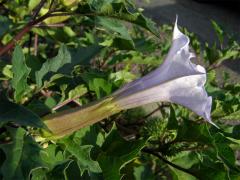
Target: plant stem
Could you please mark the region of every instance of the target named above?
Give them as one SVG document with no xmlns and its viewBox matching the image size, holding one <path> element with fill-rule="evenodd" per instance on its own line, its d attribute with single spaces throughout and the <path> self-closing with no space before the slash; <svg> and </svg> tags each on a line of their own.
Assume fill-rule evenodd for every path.
<svg viewBox="0 0 240 180">
<path fill-rule="evenodd" d="M 79 104 L 79 103 L 75 100 L 81 96 L 78 96 L 72 99 L 68 99 L 58 104 L 54 107 L 53 106 L 52 111 L 55 111 L 64 106 L 71 102 L 73 102 L 77 104 L 78 106 L 82 106 L 80 105 Z"/>
<path fill-rule="evenodd" d="M 18 41 L 27 33 L 37 24 L 50 17 L 63 16 L 70 16 L 74 15 L 79 16 L 98 16 L 107 17 L 115 19 L 119 19 L 120 20 L 135 23 L 128 19 L 124 19 L 123 17 L 115 15 L 110 15 L 99 13 L 85 13 L 85 14 L 70 12 L 63 12 L 63 13 L 58 11 L 54 11 L 50 10 L 49 12 L 37 19 L 29 22 L 10 42 L 7 45 L 0 49 L 0 56 L 1 56 L 7 52 L 14 47 L 15 43 Z"/>
<path fill-rule="evenodd" d="M 33 26 L 36 27 L 46 27 L 44 28 L 53 27 L 63 27 L 67 25 L 68 24 L 62 23 L 58 23 L 60 24 L 37 24 Z"/>
<path fill-rule="evenodd" d="M 24 27 L 8 44 L 2 48 L 0 50 L 0 56 L 1 56 L 7 52 L 11 49 L 13 48 L 17 41 L 18 41 L 27 33 L 31 30 L 34 25 L 39 23 L 40 22 L 41 22 L 51 16 L 49 15 L 51 14 L 46 14 L 37 19 L 33 21 L 31 21 L 26 25 Z"/>
<path fill-rule="evenodd" d="M 179 166 L 169 161 L 163 157 L 157 152 L 153 151 L 150 149 L 144 148 L 142 151 L 146 153 L 150 154 L 157 157 L 165 163 L 166 163 L 171 166 L 179 170 L 192 175 L 192 176 L 196 177 L 196 175 L 192 172 L 189 170 Z"/>
<path fill-rule="evenodd" d="M 37 56 L 38 48 L 38 34 L 35 34 L 34 39 L 34 56 Z"/>
<path fill-rule="evenodd" d="M 46 0 L 41 0 L 40 2 L 34 10 L 33 12 L 32 19 L 33 20 L 35 20 L 39 13 L 41 9 L 46 2 Z"/>
<path fill-rule="evenodd" d="M 12 49 L 17 42 L 18 41 L 27 33 L 37 24 L 41 22 L 50 17 L 63 16 L 67 16 L 74 15 L 74 13 L 57 13 L 50 11 L 49 12 L 35 20 L 33 20 L 26 24 L 22 30 L 5 46 L 2 48 L 0 48 L 0 56 L 1 56 L 6 53 L 11 49 Z M 92 14 L 77 14 L 80 15 L 94 15 Z"/>
</svg>

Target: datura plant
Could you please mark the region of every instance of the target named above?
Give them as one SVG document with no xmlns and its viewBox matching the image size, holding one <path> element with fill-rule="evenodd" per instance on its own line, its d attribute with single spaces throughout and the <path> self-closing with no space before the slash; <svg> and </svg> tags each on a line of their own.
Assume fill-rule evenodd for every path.
<svg viewBox="0 0 240 180">
<path fill-rule="evenodd" d="M 196 56 L 189 50 L 189 45 L 190 41 L 188 37 L 178 30 L 177 19 L 176 21 L 173 33 L 172 44 L 170 49 L 163 63 L 158 68 L 141 78 L 127 84 L 111 95 L 84 107 L 72 109 L 49 115 L 44 118 L 44 122 L 47 126 L 51 133 L 45 133 L 45 135 L 53 136 L 55 138 L 64 136 L 82 128 L 100 121 L 107 117 L 124 110 L 156 102 L 169 102 L 178 104 L 186 107 L 205 119 L 208 122 L 216 126 L 211 120 L 211 115 L 210 117 L 212 102 L 212 97 L 208 95 L 204 87 L 206 80 L 206 72 L 204 68 L 191 62 L 191 59 Z"/>
<path fill-rule="evenodd" d="M 65 180 L 69 179 L 86 180 L 151 180 L 160 179 L 189 180 L 204 179 L 239 180 L 240 167 L 240 84 L 237 78 L 224 68 L 218 69 L 223 61 L 240 59 L 240 43 L 213 21 L 213 27 L 219 40 L 215 42 L 200 42 L 195 34 L 184 28 L 178 30 L 177 21 L 174 27 L 166 24 L 159 26 L 144 15 L 141 3 L 129 0 L 0 0 L 0 180 L 43 180 L 54 179 Z M 157 7 L 149 8 L 163 13 L 172 7 L 164 5 L 164 10 Z M 197 61 L 204 59 L 201 65 Z"/>
</svg>

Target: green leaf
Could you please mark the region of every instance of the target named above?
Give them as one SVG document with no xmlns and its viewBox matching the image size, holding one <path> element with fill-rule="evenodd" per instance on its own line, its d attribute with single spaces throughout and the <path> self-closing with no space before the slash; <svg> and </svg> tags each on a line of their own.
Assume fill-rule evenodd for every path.
<svg viewBox="0 0 240 180">
<path fill-rule="evenodd" d="M 167 128 L 170 129 L 177 129 L 178 127 L 178 121 L 177 121 L 175 112 L 172 106 L 170 106 L 170 114 L 168 120 Z"/>
<path fill-rule="evenodd" d="M 50 174 L 60 165 L 70 160 L 64 160 L 62 152 L 57 150 L 57 146 L 51 145 L 43 150 L 34 140 L 31 136 L 27 135 L 25 130 L 21 128 L 15 129 L 17 128 L 8 128 L 10 135 L 12 141 L 7 144 L 0 145 L 0 148 L 4 151 L 6 158 L 1 169 L 4 179 L 30 179 L 31 175 L 36 176 L 33 178 L 37 179 L 36 174 L 43 177 Z M 41 172 L 37 172 L 36 169 L 41 169 Z M 46 173 L 50 170 L 49 174 Z"/>
<path fill-rule="evenodd" d="M 218 49 L 217 48 L 216 44 L 215 44 L 211 47 L 210 48 L 208 44 L 205 45 L 204 55 L 204 59 L 211 65 L 215 63 L 219 60 L 222 55 L 222 52 Z"/>
<path fill-rule="evenodd" d="M 59 148 L 58 146 L 54 144 L 50 144 L 49 146 L 42 151 L 40 155 L 41 159 L 42 163 L 43 161 L 44 166 L 40 168 L 34 169 L 31 172 L 31 179 L 35 180 L 50 179 L 62 179 L 60 178 L 64 177 L 64 171 L 62 174 L 62 171 L 58 172 L 55 171 L 62 169 L 63 169 L 63 171 L 67 168 L 72 161 L 73 160 L 70 160 L 64 159 L 64 157 L 63 153 Z"/>
<path fill-rule="evenodd" d="M 128 30 L 123 24 L 118 21 L 116 21 L 110 18 L 106 17 L 97 17 L 97 23 L 110 30 L 114 33 L 118 33 L 118 35 L 125 39 L 130 40 L 132 40 L 130 34 L 129 36 Z"/>
<path fill-rule="evenodd" d="M 135 78 L 136 80 L 136 76 L 133 73 L 129 72 L 126 70 L 120 70 L 122 71 L 118 71 L 110 74 L 110 77 L 109 77 L 114 83 L 115 84 L 119 87 L 124 84 L 128 83 L 134 80 Z"/>
<path fill-rule="evenodd" d="M 237 125 L 233 127 L 232 133 L 232 137 L 236 139 L 240 139 L 240 125 Z"/>
<path fill-rule="evenodd" d="M 173 174 L 173 176 L 177 177 L 173 179 L 179 180 L 183 180 L 181 179 L 188 180 L 197 180 L 197 178 L 187 173 L 180 170 L 176 169 L 172 167 L 170 167 L 171 170 Z"/>
<path fill-rule="evenodd" d="M 182 126 L 179 126 L 177 136 L 176 141 L 183 142 L 181 141 L 192 142 L 198 142 L 206 144 L 211 144 L 213 139 L 209 132 L 208 128 L 206 124 L 198 125 L 188 120 L 184 120 L 184 122 Z"/>
<path fill-rule="evenodd" d="M 30 11 L 34 9 L 40 2 L 42 0 L 29 0 L 28 5 Z"/>
<path fill-rule="evenodd" d="M 216 21 L 212 20 L 211 21 L 212 25 L 217 35 L 218 39 L 221 44 L 223 44 L 224 36 L 224 32 L 220 26 L 218 25 Z"/>
<path fill-rule="evenodd" d="M 94 14 L 94 16 L 103 17 L 107 17 L 113 19 L 117 21 L 124 21 L 141 26 L 141 27 L 146 29 L 158 37 L 159 37 L 159 32 L 155 25 L 155 23 L 149 19 L 144 16 L 135 6 L 129 2 L 131 1 L 121 0 L 104 0 L 100 1 L 92 0 L 89 3 L 84 6 L 81 6 L 79 9 L 80 12 L 87 14 Z"/>
<path fill-rule="evenodd" d="M 63 162 L 56 165 L 53 170 L 47 173 L 47 179 L 54 180 L 66 180 L 68 179 L 67 176 L 66 172 L 68 168 L 69 168 L 71 163 L 73 163 L 73 160 L 67 160 L 63 161 Z"/>
<path fill-rule="evenodd" d="M 91 80 L 89 84 L 89 89 L 96 92 L 97 97 L 99 98 L 104 96 L 105 95 L 109 95 L 111 92 L 112 88 L 112 84 L 111 84 L 105 80 L 101 78 L 94 78 L 92 82 Z"/>
<path fill-rule="evenodd" d="M 220 119 L 224 120 L 235 121 L 240 120 L 240 110 L 237 111 L 232 113 L 225 116 Z"/>
<path fill-rule="evenodd" d="M 199 163 L 199 160 L 195 153 L 191 152 L 186 152 L 186 151 L 179 154 L 172 158 L 171 157 L 171 162 L 181 167 L 186 169 L 190 169 L 193 165 Z M 179 180 L 183 179 L 183 178 L 187 180 L 194 180 L 197 178 L 192 175 L 188 173 L 181 171 L 169 165 L 169 167 Z"/>
<path fill-rule="evenodd" d="M 75 40 L 76 36 L 75 32 L 70 28 L 72 27 L 65 26 L 61 28 L 57 28 L 47 29 L 46 33 L 47 32 L 51 37 L 51 38 L 58 42 L 65 43 L 70 43 L 68 42 L 77 41 Z M 56 16 L 55 18 L 51 20 L 53 22 L 52 20 L 57 21 L 59 20 L 57 18 L 56 20 Z M 63 20 L 65 19 L 64 17 Z M 52 24 L 51 22 L 50 24 Z"/>
<path fill-rule="evenodd" d="M 8 31 L 10 27 L 11 22 L 10 19 L 4 16 L 0 16 L 0 22 L 1 26 L 0 31 L 0 37 L 3 36 L 7 31 L 8 33 Z"/>
<path fill-rule="evenodd" d="M 112 91 L 112 84 L 106 80 L 104 79 L 107 78 L 104 74 L 97 73 L 93 72 L 88 72 L 90 73 L 85 73 L 81 76 L 86 83 L 88 84 L 89 88 L 90 91 L 94 91 L 96 94 L 98 99 L 104 96 L 109 95 Z"/>
<path fill-rule="evenodd" d="M 103 172 L 104 179 L 107 180 L 117 180 L 121 179 L 121 176 L 120 171 L 125 165 L 131 161 L 136 158 L 141 149 L 145 146 L 146 140 L 127 141 L 122 138 L 117 131 L 115 127 L 114 127 L 106 138 L 101 148 L 101 152 L 99 154 L 97 160 L 98 161 Z M 111 168 L 109 168 L 109 165 L 111 165 Z"/>
<path fill-rule="evenodd" d="M 12 67 L 13 75 L 12 84 L 14 91 L 15 89 L 14 96 L 16 102 L 20 102 L 21 99 L 28 88 L 27 79 L 30 72 L 30 70 L 27 66 L 26 64 L 24 55 L 22 50 L 20 46 L 17 45 L 13 53 L 12 62 Z"/>
<path fill-rule="evenodd" d="M 73 89 L 70 91 L 69 90 L 68 97 L 70 99 L 75 99 L 76 97 L 80 97 L 87 93 L 88 90 L 87 89 L 84 85 L 79 85 Z"/>
<path fill-rule="evenodd" d="M 64 171 L 65 171 L 64 173 L 66 178 L 65 179 L 73 180 L 72 179 L 84 180 L 81 175 L 81 172 L 79 171 L 79 167 L 76 161 L 72 161 L 69 165 Z M 91 179 L 89 177 L 88 178 L 84 178 L 87 179 Z M 83 173 L 86 174 L 88 173 Z"/>
<path fill-rule="evenodd" d="M 101 16 L 104 16 L 112 18 L 117 20 L 121 20 L 129 22 L 140 26 L 148 30 L 158 37 L 159 35 L 158 29 L 156 27 L 154 22 L 144 16 L 140 11 L 136 10 L 136 7 L 133 6 L 133 4 L 130 4 L 129 1 L 122 0 L 116 1 L 112 1 L 104 0 L 99 3 L 94 1 L 92 2 L 96 2 L 92 4 L 97 10 Z M 131 9 L 134 11 L 132 12 L 131 12 L 127 9 Z"/>
<path fill-rule="evenodd" d="M 69 48 L 69 51 L 71 55 L 71 63 L 65 65 L 63 69 L 62 67 L 59 71 L 59 73 L 66 74 L 70 74 L 72 71 L 74 67 L 74 66 L 79 65 L 90 65 L 91 60 L 97 55 L 99 54 L 102 49 L 102 47 L 98 45 L 92 45 L 87 47 Z"/>
<path fill-rule="evenodd" d="M 104 140 L 103 135 L 99 132 L 100 130 L 97 125 L 93 125 L 81 129 L 70 136 L 66 138 L 61 140 L 60 143 L 63 143 L 66 147 L 65 151 L 65 155 L 66 157 L 71 156 L 75 157 L 78 168 L 78 171 L 81 172 L 81 176 L 87 169 L 89 175 L 93 173 L 97 173 L 101 172 L 101 168 L 99 166 L 98 162 L 93 160 L 91 156 L 92 154 L 93 156 L 94 148 L 97 146 L 101 146 Z M 71 170 L 67 170 L 68 172 Z"/>
<path fill-rule="evenodd" d="M 13 72 L 11 71 L 12 67 L 11 65 L 7 65 L 3 68 L 2 73 L 7 79 L 12 79 L 13 77 Z"/>
<path fill-rule="evenodd" d="M 231 179 L 232 175 L 231 177 L 226 170 L 226 167 L 217 159 L 214 157 L 213 159 L 211 153 L 207 152 L 205 153 L 201 153 L 197 154 L 200 158 L 201 162 L 200 160 L 199 164 L 194 165 L 192 169 L 190 169 L 196 173 L 199 179 L 210 179 L 214 180 L 225 179 Z"/>
<path fill-rule="evenodd" d="M 66 150 L 69 154 L 73 156 L 77 159 L 77 163 L 81 172 L 81 176 L 83 174 L 85 170 L 89 170 L 88 171 L 97 173 L 101 172 L 101 169 L 96 161 L 92 160 L 90 153 L 93 146 L 91 145 L 84 145 L 82 146 L 76 143 L 70 138 L 66 139 L 65 139 L 61 142 L 63 142 L 66 148 Z"/>
<path fill-rule="evenodd" d="M 154 180 L 155 178 L 153 173 L 152 172 L 151 167 L 150 167 L 146 165 L 142 165 L 138 167 L 135 167 L 134 170 L 134 174 L 135 180 Z"/>
<path fill-rule="evenodd" d="M 47 174 L 46 176 L 47 170 L 48 169 L 42 168 L 37 168 L 39 169 L 34 169 L 31 174 L 31 180 L 40 180 L 47 179 Z"/>
<path fill-rule="evenodd" d="M 65 79 L 69 80 L 68 83 L 70 80 L 69 79 L 71 78 L 66 79 L 68 78 L 62 74 L 55 74 L 53 75 L 52 75 L 48 81 L 44 81 L 44 85 L 42 85 L 46 88 L 50 88 L 49 87 L 57 85 L 58 83 L 59 81 L 59 83 L 65 80 L 66 81 Z"/>
<path fill-rule="evenodd" d="M 214 135 L 214 145 L 216 149 L 216 151 L 218 158 L 222 160 L 227 167 L 231 170 L 236 171 L 238 173 L 240 173 L 240 169 L 238 169 L 235 165 L 235 156 L 234 152 L 229 146 L 229 145 L 231 142 L 222 135 L 223 134 L 217 133 L 218 134 Z"/>
<path fill-rule="evenodd" d="M 29 126 L 40 128 L 45 128 L 46 126 L 38 116 L 29 110 L 24 107 L 14 103 L 7 101 L 1 101 L 0 104 L 0 126 L 1 126 L 6 123 L 11 121 L 20 125 Z"/>
<path fill-rule="evenodd" d="M 112 32 L 114 37 L 115 37 L 110 44 L 107 45 L 110 46 L 115 46 L 119 48 L 120 49 L 132 49 L 134 48 L 134 44 L 132 39 L 128 32 L 128 29 L 120 22 L 110 18 L 106 17 L 97 17 L 97 23 L 104 27 Z M 106 44 L 106 40 L 104 43 Z"/>
<path fill-rule="evenodd" d="M 57 56 L 51 59 L 46 61 L 42 66 L 40 70 L 36 72 L 36 82 L 38 87 L 40 87 L 42 86 L 42 82 L 45 75 L 49 72 L 56 72 L 67 63 L 71 63 L 71 56 L 65 45 L 61 45 L 60 50 L 59 48 L 58 54 Z"/>
<path fill-rule="evenodd" d="M 71 7 L 78 4 L 80 1 L 78 0 L 61 0 L 61 3 L 65 6 L 70 6 Z"/>
<path fill-rule="evenodd" d="M 54 144 L 50 144 L 46 149 L 45 147 L 45 151 L 41 154 L 41 158 L 43 162 L 47 165 L 48 169 L 51 170 L 58 164 L 61 164 L 64 160 L 65 162 L 64 156 L 62 151 L 58 150 L 58 146 Z"/>
<path fill-rule="evenodd" d="M 25 130 L 21 128 L 18 128 L 16 131 L 12 130 L 10 130 L 13 140 L 13 142 L 7 145 L 2 146 L 2 147 L 0 146 L 3 150 L 6 156 L 6 159 L 2 167 L 1 166 L 1 171 L 3 175 L 3 178 L 7 180 L 8 179 L 13 179 L 13 177 L 17 174 L 19 170 L 19 166 L 21 159 L 23 149 L 24 141 Z"/>
<path fill-rule="evenodd" d="M 78 64 L 85 65 L 89 65 L 91 60 L 102 50 L 102 47 L 98 45 L 90 45 L 92 46 L 84 47 L 79 47 L 74 49 L 70 49 L 72 59 L 72 63 L 74 63 L 69 65 L 68 70 L 73 67 L 73 66 Z"/>
<path fill-rule="evenodd" d="M 75 143 L 83 145 L 88 145 L 99 146 L 99 147 L 103 144 L 104 140 L 103 134 L 101 133 L 100 128 L 96 125 L 91 125 L 93 126 L 88 126 L 84 128 L 81 129 L 75 133 L 73 138 L 72 138 Z"/>
</svg>

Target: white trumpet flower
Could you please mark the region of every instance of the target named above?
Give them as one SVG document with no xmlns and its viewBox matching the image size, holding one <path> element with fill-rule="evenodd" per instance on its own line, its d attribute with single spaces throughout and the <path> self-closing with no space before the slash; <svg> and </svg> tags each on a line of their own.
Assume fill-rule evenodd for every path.
<svg viewBox="0 0 240 180">
<path fill-rule="evenodd" d="M 165 60 L 162 65 L 155 70 L 145 76 L 130 83 L 126 85 L 118 91 L 114 93 L 114 97 L 115 97 L 120 107 L 128 109 L 131 108 L 150 103 L 162 101 L 163 102 L 170 102 L 174 103 L 179 104 L 186 107 L 205 119 L 212 124 L 216 126 L 211 120 L 210 113 L 211 113 L 212 97 L 208 96 L 205 90 L 204 85 L 206 81 L 206 70 L 202 66 L 193 64 L 190 59 L 195 57 L 195 55 L 189 51 L 189 43 L 190 41 L 188 37 L 179 31 L 176 20 L 173 34 L 172 45 L 168 54 Z"/>
<path fill-rule="evenodd" d="M 208 96 L 204 86 L 206 79 L 206 70 L 202 66 L 191 63 L 191 58 L 195 57 L 195 55 L 189 51 L 189 43 L 190 41 L 188 37 L 179 31 L 176 20 L 173 34 L 172 45 L 166 58 L 160 67 L 145 76 L 127 84 L 111 95 L 99 101 L 81 108 L 66 110 L 59 113 L 52 114 L 44 118 L 44 122 L 52 133 L 54 137 L 61 137 L 67 134 L 69 134 L 81 128 L 95 123 L 122 110 L 136 107 L 155 102 L 172 102 L 186 107 L 205 119 L 207 121 L 217 127 L 211 120 L 210 114 L 211 112 L 212 98 Z"/>
</svg>

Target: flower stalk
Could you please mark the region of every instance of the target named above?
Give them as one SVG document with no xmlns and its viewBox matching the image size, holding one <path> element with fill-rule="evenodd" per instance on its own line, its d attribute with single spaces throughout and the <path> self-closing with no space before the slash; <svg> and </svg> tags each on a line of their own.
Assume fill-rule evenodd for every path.
<svg viewBox="0 0 240 180">
<path fill-rule="evenodd" d="M 50 136 L 54 136 L 56 138 L 70 134 L 75 131 L 86 126 L 93 124 L 121 111 L 122 110 L 133 108 L 155 102 L 169 102 L 181 105 L 191 110 L 203 118 L 210 123 L 216 126 L 211 120 L 210 114 L 211 112 L 212 98 L 208 96 L 205 90 L 204 85 L 206 81 L 206 70 L 202 66 L 191 63 L 191 59 L 196 56 L 189 51 L 189 38 L 179 31 L 176 20 L 173 35 L 172 45 L 162 65 L 145 76 L 127 84 L 111 95 L 94 103 L 81 108 L 72 109 L 49 115 L 44 118 L 45 123 L 51 132 Z"/>
</svg>

